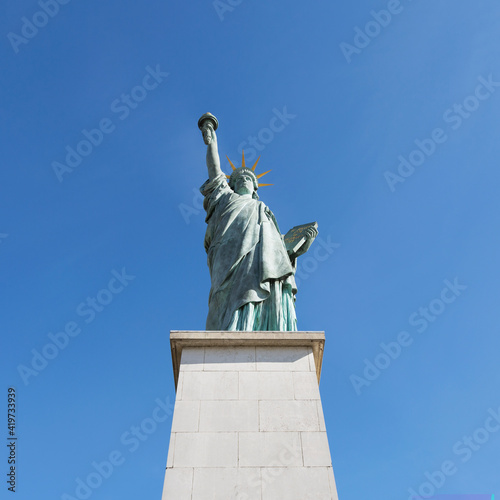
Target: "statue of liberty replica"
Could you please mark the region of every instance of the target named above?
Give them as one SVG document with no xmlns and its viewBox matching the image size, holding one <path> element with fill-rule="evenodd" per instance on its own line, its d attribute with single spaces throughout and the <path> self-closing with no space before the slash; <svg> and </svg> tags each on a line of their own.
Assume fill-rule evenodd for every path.
<svg viewBox="0 0 500 500">
<path fill-rule="evenodd" d="M 309 499 L 338 500 L 319 387 L 325 340 L 324 331 L 298 331 L 295 310 L 296 283 L 294 277 L 298 258 L 308 250 L 318 234 L 316 222 L 296 226 L 282 236 L 272 211 L 258 198 L 259 179 L 268 172 L 256 174 L 258 159 L 252 167 L 246 167 L 244 153 L 241 167 L 236 168 L 231 161 L 232 173 L 227 176 L 221 171 L 216 132 L 219 126 L 218 120 L 208 112 L 198 122 L 207 150 L 208 179 L 200 189 L 203 195 L 207 227 L 204 241 L 211 278 L 208 314 L 205 331 L 172 330 L 169 335 L 176 395 L 162 500 L 192 500 Z"/>
<path fill-rule="evenodd" d="M 305 224 L 292 229 L 284 237 L 280 232 L 276 219 L 271 211 L 257 196 L 258 188 L 270 184 L 260 184 L 258 179 L 270 171 L 257 175 L 255 171 L 259 158 L 251 168 L 245 166 L 244 151 L 241 168 L 236 168 L 229 159 L 233 172 L 229 177 L 221 171 L 216 132 L 218 125 L 218 118 L 207 112 L 198 122 L 207 150 L 206 160 L 209 179 L 199 188 L 204 197 L 207 228 L 204 242 L 211 278 L 211 288 L 209 298 L 209 310 L 206 325 L 206 330 L 251 331 L 297 331 L 297 321 L 295 311 L 295 295 L 297 291 L 294 276 L 297 258 L 308 250 L 318 233 L 316 223 Z"/>
</svg>

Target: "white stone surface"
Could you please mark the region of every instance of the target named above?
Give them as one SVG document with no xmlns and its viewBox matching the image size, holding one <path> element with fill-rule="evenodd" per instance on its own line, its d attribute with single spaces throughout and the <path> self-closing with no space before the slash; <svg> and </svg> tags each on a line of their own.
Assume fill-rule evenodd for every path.
<svg viewBox="0 0 500 500">
<path fill-rule="evenodd" d="M 317 401 L 313 400 L 295 400 L 291 401 L 259 401 L 260 431 L 319 431 L 319 423 L 317 405 Z"/>
<path fill-rule="evenodd" d="M 175 404 L 171 433 L 181 432 L 194 432 L 198 431 L 200 412 L 200 401 L 185 401 L 177 400 Z"/>
<path fill-rule="evenodd" d="M 331 499 L 334 500 L 338 500 L 338 496 L 335 478 L 334 477 L 333 468 L 329 468 L 328 475 L 329 483 L 331 494 Z"/>
<path fill-rule="evenodd" d="M 197 432 L 199 433 L 176 433 L 173 463 L 173 467 L 236 467 L 238 460 L 238 436 L 236 432 L 229 432 L 207 433 Z"/>
<path fill-rule="evenodd" d="M 304 466 L 309 467 L 325 466 L 329 468 L 332 464 L 327 435 L 326 432 L 302 432 L 301 437 L 304 465 Z"/>
<path fill-rule="evenodd" d="M 274 371 L 270 372 L 241 372 L 239 375 L 239 389 L 240 399 L 261 400 L 294 399 L 294 388 L 292 372 L 280 371 Z M 314 372 L 311 376 L 315 377 Z"/>
<path fill-rule="evenodd" d="M 178 377 L 177 392 L 162 500 L 338 500 L 317 380 L 322 354 L 322 336 L 311 332 L 186 332 L 177 332 L 175 357 Z M 309 343 L 310 339 L 316 341 L 314 355 Z M 208 343 L 214 335 L 215 346 Z"/>
<path fill-rule="evenodd" d="M 295 399 L 312 399 L 319 400 L 320 396 L 318 384 L 316 374 L 315 372 L 293 372 L 294 391 L 294 395 Z"/>
<path fill-rule="evenodd" d="M 200 423 L 199 428 L 200 432 L 247 431 L 258 431 L 259 424 L 258 401 L 201 401 L 200 418 Z"/>
<path fill-rule="evenodd" d="M 256 356 L 255 347 L 233 347 L 228 349 L 227 347 L 212 348 L 207 348 L 205 353 L 204 370 L 209 371 L 256 371 Z"/>
<path fill-rule="evenodd" d="M 180 399 L 180 396 L 182 393 L 183 382 L 184 376 L 185 371 L 181 371 L 178 378 L 176 390 L 176 401 Z"/>
<path fill-rule="evenodd" d="M 162 500 L 192 500 L 191 495 L 193 483 L 193 468 L 177 468 L 175 469 L 167 469 L 165 476 Z"/>
<path fill-rule="evenodd" d="M 330 489 L 330 484 L 328 476 L 329 472 L 328 468 L 324 467 L 313 467 L 309 468 L 299 467 L 297 468 L 291 467 L 286 468 L 262 469 L 262 500 L 332 500 L 332 495 Z"/>
<path fill-rule="evenodd" d="M 260 468 L 249 468 L 245 469 L 237 468 L 206 468 L 204 469 L 195 469 L 193 485 L 193 495 L 192 500 L 261 500 L 261 491 Z"/>
<path fill-rule="evenodd" d="M 184 401 L 189 400 L 193 401 L 238 399 L 238 373 L 233 371 L 225 372 L 215 372 L 189 371 L 182 374 L 183 376 L 181 392 L 176 397 Z"/>
<path fill-rule="evenodd" d="M 319 430 L 322 431 L 326 432 L 326 428 L 323 411 L 321 400 L 316 400 L 317 405 L 317 409 L 319 422 Z"/>
<path fill-rule="evenodd" d="M 309 366 L 311 371 L 316 372 L 316 369 L 314 356 L 313 352 L 311 348 L 309 348 L 308 351 L 309 352 L 308 356 L 309 362 Z"/>
<path fill-rule="evenodd" d="M 253 332 L 213 331 L 170 331 L 170 340 L 174 378 L 176 386 L 181 363 L 181 355 L 184 348 L 211 348 L 220 347 L 231 348 L 272 346 L 276 348 L 291 347 L 305 347 L 312 350 L 314 363 L 310 362 L 310 366 L 314 366 L 317 374 L 318 382 L 320 377 L 325 338 L 324 332 L 314 332 L 310 331 L 294 332 L 265 331 Z"/>
<path fill-rule="evenodd" d="M 176 434 L 172 432 L 170 437 L 168 453 L 167 459 L 167 463 L 166 467 L 169 468 L 169 467 L 173 467 L 174 454 L 175 446 L 175 440 Z"/>
<path fill-rule="evenodd" d="M 182 350 L 181 363 L 180 371 L 184 371 L 201 370 L 203 369 L 205 348 L 201 347 L 188 347 Z"/>
<path fill-rule="evenodd" d="M 239 434 L 239 467 L 273 467 L 302 466 L 303 462 L 300 436 L 298 432 L 243 432 Z"/>
<path fill-rule="evenodd" d="M 267 347 L 256 347 L 257 371 L 306 371 L 315 370 L 310 365 L 310 358 L 309 354 L 312 353 L 311 348 L 303 347 L 292 347 L 290 346 L 277 348 L 273 346 Z"/>
</svg>

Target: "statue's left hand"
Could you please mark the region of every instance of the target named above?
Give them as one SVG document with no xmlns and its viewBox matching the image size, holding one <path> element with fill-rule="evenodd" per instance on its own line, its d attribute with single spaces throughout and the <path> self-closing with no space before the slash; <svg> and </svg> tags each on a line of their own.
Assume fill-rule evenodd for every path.
<svg viewBox="0 0 500 500">
<path fill-rule="evenodd" d="M 319 231 L 315 228 L 309 228 L 306 232 L 305 237 L 306 235 L 306 240 L 303 244 L 297 251 L 295 257 L 297 257 L 306 253 L 317 236 Z"/>
</svg>

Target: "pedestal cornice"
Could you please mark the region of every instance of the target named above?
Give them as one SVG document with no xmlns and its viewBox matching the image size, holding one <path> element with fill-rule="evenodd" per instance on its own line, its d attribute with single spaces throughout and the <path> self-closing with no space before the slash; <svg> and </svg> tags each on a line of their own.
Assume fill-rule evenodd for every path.
<svg viewBox="0 0 500 500">
<path fill-rule="evenodd" d="M 180 331 L 172 330 L 170 334 L 170 339 L 175 386 L 177 387 L 182 350 L 187 347 L 237 347 L 241 346 L 250 347 L 264 347 L 311 347 L 314 358 L 317 378 L 319 383 L 321 371 L 325 337 L 324 332 L 316 332 L 306 331 L 294 332 L 272 331 L 251 331 L 247 332 L 237 331 Z"/>
</svg>

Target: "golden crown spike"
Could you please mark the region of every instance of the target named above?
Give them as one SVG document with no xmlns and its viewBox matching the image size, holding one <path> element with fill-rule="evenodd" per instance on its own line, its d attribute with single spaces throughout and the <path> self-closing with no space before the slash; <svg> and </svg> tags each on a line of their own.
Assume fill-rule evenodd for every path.
<svg viewBox="0 0 500 500">
<path fill-rule="evenodd" d="M 234 173 L 243 169 L 249 170 L 255 175 L 256 179 L 259 179 L 270 172 L 272 169 L 269 170 L 260 174 L 255 174 L 255 169 L 260 159 L 260 155 L 257 159 L 253 166 L 249 169 L 246 165 L 244 153 L 242 149 L 242 167 L 236 168 L 233 163 L 226 154 L 226 156 L 231 166 Z M 272 184 L 257 183 L 258 187 L 269 186 L 274 185 Z M 226 174 L 226 178 L 230 178 L 231 176 Z"/>
<path fill-rule="evenodd" d="M 260 160 L 260 156 L 259 156 L 256 161 L 252 168 L 253 171 L 255 171 L 256 166 L 259 160 Z"/>
</svg>

